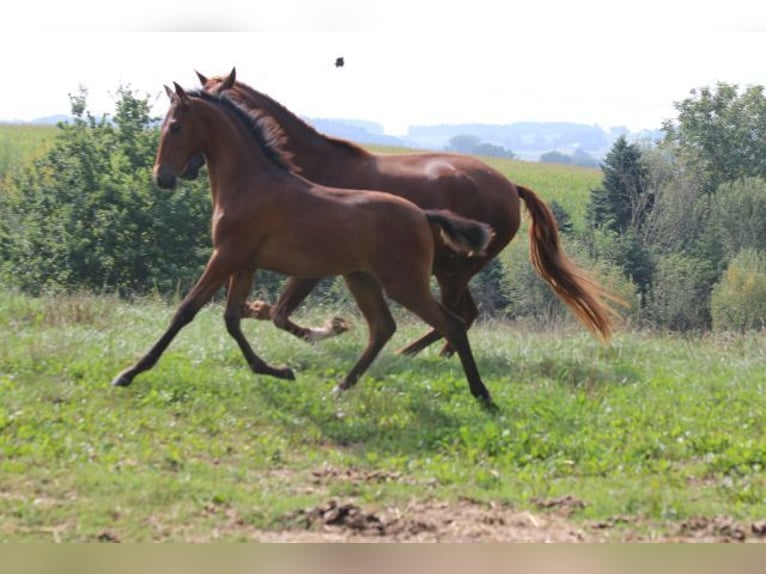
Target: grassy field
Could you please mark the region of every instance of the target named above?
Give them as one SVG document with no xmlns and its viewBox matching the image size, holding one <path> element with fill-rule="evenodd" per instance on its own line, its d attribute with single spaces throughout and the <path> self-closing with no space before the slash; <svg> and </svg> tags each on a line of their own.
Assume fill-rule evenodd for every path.
<svg viewBox="0 0 766 574">
<path fill-rule="evenodd" d="M 548 537 L 561 520 L 560 532 L 578 532 L 578 540 L 667 539 L 699 533 L 716 538 L 752 538 L 766 515 L 766 392 L 766 346 L 763 333 L 690 337 L 625 332 L 603 347 L 575 325 L 544 333 L 501 323 L 481 324 L 470 335 L 482 376 L 500 407 L 500 414 L 485 413 L 471 398 L 458 361 L 440 359 L 435 349 L 414 358 L 398 357 L 393 351 L 424 331 L 421 324 L 401 316 L 399 332 L 355 389 L 337 398 L 330 392 L 361 351 L 367 336 L 362 322 L 347 311 L 357 328 L 341 337 L 311 347 L 265 323 L 246 322 L 246 333 L 260 355 L 276 364 L 287 363 L 297 371 L 298 381 L 288 382 L 252 375 L 223 326 L 221 306 L 208 307 L 179 336 L 156 367 L 122 390 L 108 386 L 116 373 L 136 360 L 159 337 L 174 310 L 158 301 L 125 302 L 88 296 L 32 298 L 4 292 L 0 306 L 0 541 L 78 541 L 219 540 L 288 539 L 309 533 L 378 539 L 388 532 L 395 540 L 432 535 L 471 516 L 481 527 L 472 540 L 512 532 L 513 521 L 500 513 L 524 516 Z M 320 322 L 340 310 L 318 309 L 302 322 Z M 450 519 L 428 517 L 437 508 L 447 509 Z"/>
<path fill-rule="evenodd" d="M 0 123 L 0 181 L 4 178 L 12 166 L 17 166 L 42 153 L 53 140 L 57 131 L 56 126 L 46 125 L 28 125 L 4 124 Z"/>
<path fill-rule="evenodd" d="M 425 328 L 409 316 L 400 317 L 398 333 L 356 388 L 337 398 L 331 391 L 366 345 L 366 329 L 353 310 L 322 308 L 298 320 L 316 324 L 337 313 L 354 319 L 356 330 L 312 347 L 264 323 L 247 322 L 244 330 L 260 355 L 274 364 L 289 364 L 299 375 L 294 383 L 252 375 L 224 328 L 220 304 L 206 309 L 179 336 L 156 367 L 125 389 L 110 388 L 111 378 L 140 357 L 165 329 L 174 308 L 152 299 L 129 303 L 86 295 L 33 298 L 2 291 L 0 305 L 0 541 L 91 541 L 328 540 L 594 540 L 759 539 L 766 531 L 766 440 L 763 420 L 766 350 L 763 333 L 688 337 L 634 332 L 620 332 L 609 346 L 601 346 L 576 324 L 555 328 L 484 322 L 471 330 L 471 341 L 483 378 L 500 407 L 500 414 L 487 414 L 472 399 L 457 359 L 441 360 L 434 348 L 415 358 L 398 357 L 394 351 L 421 334 Z M 560 204 L 580 222 L 589 190 L 600 185 L 601 171 L 506 160 L 487 160 L 509 177 Z M 45 149 L 45 136 L 14 149 L 12 163 Z M 515 248 L 528 251 L 525 236 Z"/>
</svg>

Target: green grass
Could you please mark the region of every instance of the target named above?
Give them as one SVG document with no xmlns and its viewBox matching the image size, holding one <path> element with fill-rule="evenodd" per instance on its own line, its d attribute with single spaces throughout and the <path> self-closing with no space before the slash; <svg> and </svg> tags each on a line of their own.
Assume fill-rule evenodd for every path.
<svg viewBox="0 0 766 574">
<path fill-rule="evenodd" d="M 285 527 L 291 512 L 337 497 L 353 497 L 362 503 L 382 506 L 416 499 L 493 501 L 536 510 L 537 500 L 570 495 L 584 502 L 571 519 L 604 521 L 628 515 L 654 525 L 695 516 L 730 516 L 741 520 L 762 519 L 766 513 L 766 440 L 763 415 L 766 410 L 766 346 L 763 333 L 693 337 L 623 333 L 605 348 L 577 327 L 564 327 L 554 332 L 534 331 L 500 323 L 478 325 L 470 334 L 480 370 L 502 411 L 495 416 L 482 410 L 471 397 L 457 360 L 442 360 L 433 349 L 415 358 L 398 357 L 393 351 L 424 331 L 422 325 L 405 316 L 395 337 L 356 388 L 338 398 L 330 392 L 361 351 L 367 336 L 362 322 L 345 336 L 310 347 L 265 323 L 245 322 L 246 333 L 260 355 L 275 364 L 288 363 L 297 371 L 298 381 L 288 382 L 252 375 L 224 329 L 220 305 L 207 308 L 178 337 L 157 365 L 124 389 L 111 388 L 108 381 L 147 350 L 166 326 L 174 309 L 154 300 L 132 304 L 87 296 L 31 298 L 4 292 L 0 308 L 0 540 L 95 541 L 112 535 L 124 541 L 170 540 L 246 539 L 249 530 Z M 329 481 L 317 488 L 314 472 L 325 468 L 398 474 L 403 479 L 365 482 Z M 339 310 L 326 308 L 300 320 L 317 323 Z"/>
<path fill-rule="evenodd" d="M 18 166 L 43 153 L 52 142 L 57 131 L 57 127 L 48 125 L 4 124 L 0 123 L 0 180 L 2 180 L 14 166 Z"/>
</svg>

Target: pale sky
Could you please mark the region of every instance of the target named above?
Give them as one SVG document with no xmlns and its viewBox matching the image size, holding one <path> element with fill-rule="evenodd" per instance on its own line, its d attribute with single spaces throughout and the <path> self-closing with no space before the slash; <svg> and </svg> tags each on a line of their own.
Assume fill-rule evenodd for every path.
<svg viewBox="0 0 766 574">
<path fill-rule="evenodd" d="M 636 130 L 659 128 L 663 120 L 675 117 L 673 103 L 686 98 L 693 87 L 712 86 L 719 81 L 744 86 L 766 83 L 766 6 L 740 0 L 706 4 L 651 0 L 627 3 L 614 0 L 530 0 L 520 4 L 505 0 L 383 0 L 247 0 L 88 2 L 79 0 L 47 2 L 22 0 L 6 3 L 0 29 L 4 92 L 0 100 L 0 120 L 26 120 L 70 111 L 68 93 L 76 93 L 80 85 L 87 87 L 89 109 L 97 113 L 114 112 L 114 93 L 121 84 L 156 98 L 156 114 L 163 115 L 168 106 L 162 85 L 175 81 L 188 88 L 198 87 L 194 69 L 208 75 L 224 74 L 236 65 L 239 79 L 272 96 L 295 113 L 314 118 L 352 118 L 378 122 L 392 135 L 404 134 L 410 125 L 444 123 L 510 123 L 522 121 L 567 121 Z M 346 66 L 334 68 L 337 56 L 344 56 Z"/>
</svg>

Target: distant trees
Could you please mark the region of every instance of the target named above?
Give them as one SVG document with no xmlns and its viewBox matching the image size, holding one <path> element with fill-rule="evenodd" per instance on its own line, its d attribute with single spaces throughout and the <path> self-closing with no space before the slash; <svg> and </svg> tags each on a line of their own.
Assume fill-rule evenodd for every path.
<svg viewBox="0 0 766 574">
<path fill-rule="evenodd" d="M 599 161 L 583 150 L 577 149 L 572 154 L 568 154 L 557 151 L 552 151 L 541 154 L 538 160 L 542 163 L 547 163 L 563 165 L 575 165 L 585 167 L 595 167 L 599 166 Z"/>
<path fill-rule="evenodd" d="M 471 135 L 458 135 L 451 137 L 445 150 L 460 153 L 512 159 L 516 157 L 512 151 L 491 143 L 481 141 L 478 137 Z"/>
</svg>

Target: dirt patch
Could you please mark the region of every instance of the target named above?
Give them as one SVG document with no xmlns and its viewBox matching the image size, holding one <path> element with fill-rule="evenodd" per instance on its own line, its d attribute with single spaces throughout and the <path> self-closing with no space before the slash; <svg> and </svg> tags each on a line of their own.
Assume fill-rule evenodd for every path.
<svg viewBox="0 0 766 574">
<path fill-rule="evenodd" d="M 282 530 L 253 532 L 253 538 L 260 541 L 283 542 L 534 542 L 760 542 L 766 541 L 766 523 L 741 524 L 728 517 L 696 518 L 680 522 L 651 526 L 637 517 L 618 517 L 605 521 L 577 524 L 569 518 L 584 503 L 573 497 L 535 502 L 539 508 L 549 510 L 538 513 L 516 509 L 506 505 L 465 500 L 454 502 L 414 501 L 402 507 L 366 508 L 352 500 L 342 501 L 331 499 L 320 505 L 287 514 L 281 521 Z"/>
<path fill-rule="evenodd" d="M 452 503 L 414 501 L 402 507 L 388 507 L 376 510 L 363 508 L 353 501 L 341 501 L 332 499 L 320 505 L 290 513 L 283 518 L 284 531 L 258 532 L 256 539 L 273 541 L 446 542 L 562 542 L 605 541 L 604 532 L 589 532 L 574 526 L 558 513 L 535 514 L 525 511 L 519 511 L 507 506 L 464 500 Z"/>
</svg>

